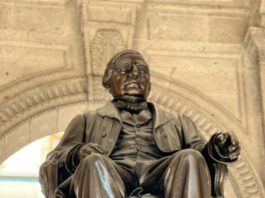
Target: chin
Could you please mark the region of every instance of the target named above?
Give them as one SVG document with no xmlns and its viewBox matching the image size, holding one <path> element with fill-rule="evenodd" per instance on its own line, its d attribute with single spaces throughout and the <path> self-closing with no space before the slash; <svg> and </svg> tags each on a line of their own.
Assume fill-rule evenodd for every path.
<svg viewBox="0 0 265 198">
<path fill-rule="evenodd" d="M 124 91 L 124 95 L 143 95 L 142 91 L 137 89 L 132 89 Z"/>
<path fill-rule="evenodd" d="M 144 97 L 144 94 L 137 92 L 129 92 L 122 95 L 129 96 L 133 96 L 140 97 Z"/>
<path fill-rule="evenodd" d="M 144 95 L 140 94 L 124 94 L 124 96 L 128 96 L 137 97 L 144 97 Z"/>
</svg>

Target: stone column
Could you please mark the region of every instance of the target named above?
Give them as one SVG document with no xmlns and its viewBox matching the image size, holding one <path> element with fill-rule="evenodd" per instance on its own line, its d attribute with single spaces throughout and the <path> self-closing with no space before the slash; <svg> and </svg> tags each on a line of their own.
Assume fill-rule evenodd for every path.
<svg viewBox="0 0 265 198">
<path fill-rule="evenodd" d="M 259 174 L 262 173 L 261 178 L 264 178 L 265 174 L 264 165 L 264 158 L 265 160 L 264 151 L 265 150 L 264 143 L 265 141 L 264 136 L 265 98 L 265 37 L 265 29 L 261 28 L 255 28 L 253 27 L 249 29 L 244 41 L 243 64 L 244 93 L 245 97 L 245 116 L 246 126 L 245 130 L 249 137 L 248 144 L 248 154 L 250 158 L 255 164 Z"/>
</svg>

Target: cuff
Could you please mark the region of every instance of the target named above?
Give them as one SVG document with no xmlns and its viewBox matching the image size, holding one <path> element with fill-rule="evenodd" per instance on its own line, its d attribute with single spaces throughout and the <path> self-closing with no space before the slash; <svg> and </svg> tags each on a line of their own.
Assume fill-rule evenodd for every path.
<svg viewBox="0 0 265 198">
<path fill-rule="evenodd" d="M 230 157 L 223 154 L 222 153 L 218 147 L 215 142 L 216 142 L 216 138 L 218 135 L 219 134 L 214 134 L 216 135 L 213 135 L 206 146 L 205 150 L 206 150 L 210 158 L 214 161 L 222 164 L 227 164 L 235 161 L 238 159 L 231 160 Z"/>
<path fill-rule="evenodd" d="M 74 172 L 79 163 L 77 159 L 77 154 L 80 149 L 84 144 L 79 144 L 75 146 L 69 153 L 67 157 L 67 159 L 65 163 L 65 166 L 67 170 L 71 173 L 75 173 Z"/>
</svg>

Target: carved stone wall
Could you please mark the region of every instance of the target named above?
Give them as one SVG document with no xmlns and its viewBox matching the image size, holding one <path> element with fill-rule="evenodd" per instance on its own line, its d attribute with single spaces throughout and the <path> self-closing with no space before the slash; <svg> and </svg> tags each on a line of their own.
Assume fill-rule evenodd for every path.
<svg viewBox="0 0 265 198">
<path fill-rule="evenodd" d="M 264 4 L 263 0 L 153 0 L 50 0 L 0 0 L 0 142 L 0 162 L 6 159 L 17 150 L 37 139 L 64 129 L 72 117 L 80 112 L 101 106 L 111 96 L 101 87 L 101 78 L 107 60 L 118 51 L 127 48 L 133 48 L 141 51 L 149 64 L 152 74 L 152 90 L 149 99 L 173 114 L 180 113 L 189 116 L 199 127 L 206 138 L 215 132 L 229 130 L 233 131 L 238 136 L 243 149 L 240 161 L 230 167 L 229 179 L 225 188 L 227 197 L 260 198 L 265 197 L 264 190 L 265 177 L 264 166 L 264 155 L 265 69 L 265 58 Z"/>
</svg>

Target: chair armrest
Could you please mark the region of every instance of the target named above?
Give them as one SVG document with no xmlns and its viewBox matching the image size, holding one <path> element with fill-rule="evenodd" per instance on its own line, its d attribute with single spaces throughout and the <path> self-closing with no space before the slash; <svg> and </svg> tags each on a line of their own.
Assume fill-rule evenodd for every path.
<svg viewBox="0 0 265 198">
<path fill-rule="evenodd" d="M 57 187 L 67 179 L 71 174 L 69 173 L 65 167 L 65 165 L 63 162 L 59 162 L 55 160 L 48 160 L 41 165 L 39 173 L 39 179 L 41 186 L 42 191 L 45 196 L 45 197 L 52 198 L 55 196 L 55 192 Z"/>
<path fill-rule="evenodd" d="M 212 187 L 211 192 L 213 197 L 223 198 L 224 196 L 224 183 L 227 177 L 228 171 L 228 169 L 226 165 L 218 163 L 208 163 L 208 167 L 210 172 L 211 178 L 211 183 Z"/>
<path fill-rule="evenodd" d="M 58 185 L 58 163 L 59 162 L 55 161 L 48 160 L 41 165 L 39 173 L 39 179 L 41 186 L 42 191 L 46 198 L 47 197 L 54 197 L 54 193 L 56 188 Z"/>
</svg>

